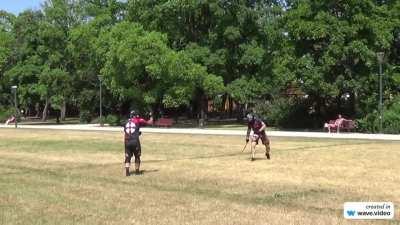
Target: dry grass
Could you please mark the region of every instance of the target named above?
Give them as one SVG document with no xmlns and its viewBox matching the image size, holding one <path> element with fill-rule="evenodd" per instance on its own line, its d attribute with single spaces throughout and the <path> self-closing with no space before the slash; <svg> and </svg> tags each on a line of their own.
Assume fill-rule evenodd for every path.
<svg viewBox="0 0 400 225">
<path fill-rule="evenodd" d="M 280 224 L 400 224 L 400 175 L 400 142 L 312 139 L 272 138 L 272 160 L 266 160 L 262 150 L 258 147 L 257 160 L 251 163 L 248 152 L 240 153 L 244 143 L 244 138 L 225 136 L 146 134 L 142 135 L 144 176 L 124 177 L 122 133 L 23 130 L 1 129 L 0 137 L 0 224 L 182 224 Z M 393 201 L 396 208 L 396 219 L 389 221 L 353 221 L 343 219 L 343 203 L 347 201 Z"/>
</svg>

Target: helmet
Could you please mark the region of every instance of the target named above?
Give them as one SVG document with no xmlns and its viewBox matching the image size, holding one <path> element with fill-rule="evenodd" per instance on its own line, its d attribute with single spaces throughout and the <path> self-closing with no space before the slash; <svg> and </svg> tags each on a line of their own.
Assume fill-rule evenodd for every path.
<svg viewBox="0 0 400 225">
<path fill-rule="evenodd" d="M 246 115 L 247 120 L 250 121 L 254 120 L 255 116 L 253 115 L 255 114 L 249 113 Z"/>
<path fill-rule="evenodd" d="M 140 115 L 136 112 L 138 111 L 133 110 L 130 112 L 130 116 L 128 117 L 132 118 L 137 117 Z"/>
</svg>

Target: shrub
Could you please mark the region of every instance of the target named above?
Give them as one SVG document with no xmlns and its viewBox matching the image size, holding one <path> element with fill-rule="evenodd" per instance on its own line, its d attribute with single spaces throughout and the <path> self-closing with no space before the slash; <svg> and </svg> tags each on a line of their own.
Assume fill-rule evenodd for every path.
<svg viewBox="0 0 400 225">
<path fill-rule="evenodd" d="M 13 108 L 0 108 L 0 122 L 5 122 L 10 116 L 15 114 L 15 109 Z"/>
<path fill-rule="evenodd" d="M 90 112 L 91 111 L 83 110 L 81 111 L 80 112 L 80 123 L 90 123 L 92 118 L 92 116 Z"/>
<path fill-rule="evenodd" d="M 117 115 L 108 115 L 107 117 L 106 115 L 105 122 L 106 123 L 112 126 L 119 126 L 120 124 L 121 118 Z"/>
<path fill-rule="evenodd" d="M 391 105 L 386 109 L 385 110 L 383 116 L 383 132 L 386 133 L 399 134 L 400 132 L 400 98 L 397 98 L 392 105 Z"/>
<path fill-rule="evenodd" d="M 364 118 L 357 120 L 357 131 L 363 132 L 366 133 L 375 133 L 379 131 L 379 126 L 378 113 L 374 112 L 373 112 L 364 117 Z"/>
<path fill-rule="evenodd" d="M 270 125 L 285 128 L 305 128 L 314 127 L 319 125 L 313 118 L 310 114 L 307 105 L 304 101 L 300 99 L 288 98 L 279 98 L 271 102 L 258 103 L 255 108 L 256 114 L 258 114 L 265 119 L 269 126 Z"/>
<path fill-rule="evenodd" d="M 382 120 L 382 133 L 400 134 L 400 97 L 396 97 L 384 110 Z M 379 112 L 376 111 L 366 115 L 366 116 L 358 121 L 358 130 L 362 132 L 375 133 L 379 132 Z"/>
</svg>

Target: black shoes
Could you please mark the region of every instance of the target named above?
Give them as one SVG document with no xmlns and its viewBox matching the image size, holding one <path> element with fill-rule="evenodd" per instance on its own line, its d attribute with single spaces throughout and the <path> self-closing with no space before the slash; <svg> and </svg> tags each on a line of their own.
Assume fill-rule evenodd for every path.
<svg viewBox="0 0 400 225">
<path fill-rule="evenodd" d="M 266 154 L 265 154 L 268 160 L 270 160 L 270 155 L 267 151 Z"/>
<path fill-rule="evenodd" d="M 139 169 L 136 169 L 135 171 L 135 175 L 141 175 L 141 171 L 140 173 Z"/>
<path fill-rule="evenodd" d="M 134 174 L 137 175 L 141 175 L 142 173 L 140 170 L 136 169 Z M 126 168 L 126 176 L 130 176 L 132 174 L 129 172 L 129 168 Z"/>
</svg>

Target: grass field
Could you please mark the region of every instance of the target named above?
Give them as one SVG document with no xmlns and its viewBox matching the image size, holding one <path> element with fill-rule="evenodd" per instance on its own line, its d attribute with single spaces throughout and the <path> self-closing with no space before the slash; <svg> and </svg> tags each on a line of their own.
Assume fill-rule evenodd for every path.
<svg viewBox="0 0 400 225">
<path fill-rule="evenodd" d="M 273 225 L 290 224 L 400 224 L 400 142 L 391 142 L 356 140 L 301 139 L 287 138 L 272 138 L 272 160 L 267 161 L 260 147 L 255 162 L 250 161 L 248 152 L 240 153 L 244 143 L 244 137 L 187 135 L 142 134 L 143 162 L 144 175 L 124 177 L 122 133 L 112 132 L 91 132 L 0 129 L 0 224 L 12 225 L 17 224 L 152 224 L 203 224 L 207 225 L 228 224 L 269 224 Z M 395 205 L 395 220 L 356 221 L 343 219 L 343 203 L 347 201 L 392 201 Z"/>
</svg>

